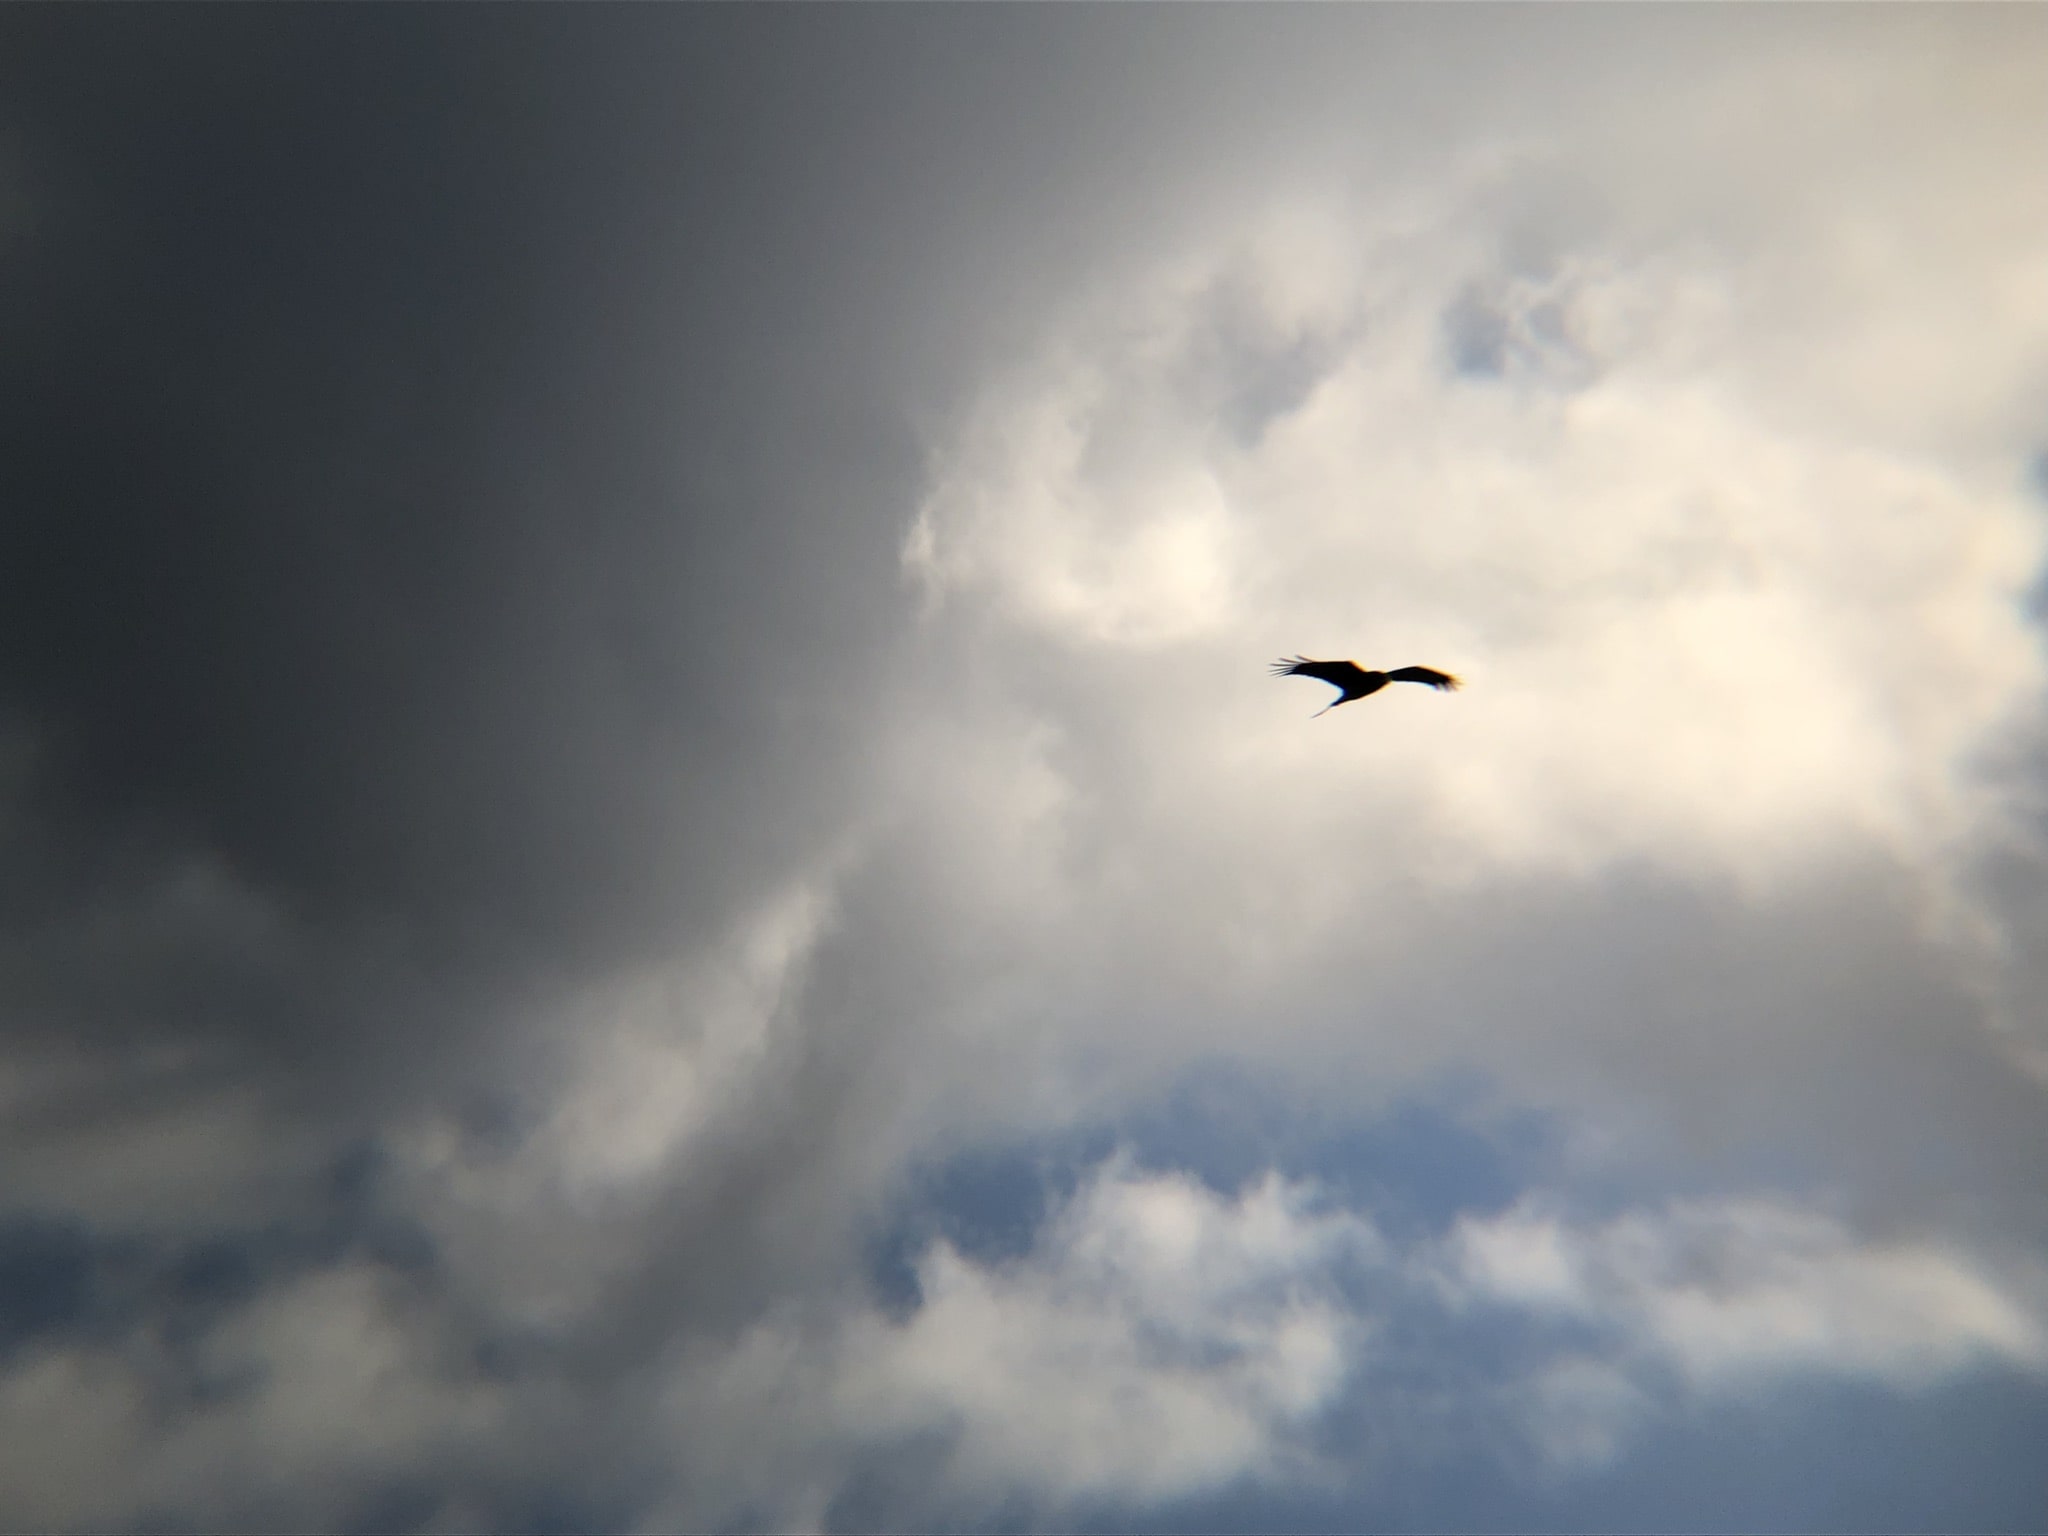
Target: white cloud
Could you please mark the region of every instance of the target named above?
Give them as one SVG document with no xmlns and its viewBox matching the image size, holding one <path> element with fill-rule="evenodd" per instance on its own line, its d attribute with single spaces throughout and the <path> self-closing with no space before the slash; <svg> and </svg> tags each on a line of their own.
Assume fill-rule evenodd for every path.
<svg viewBox="0 0 2048 1536">
<path fill-rule="evenodd" d="M 1314 1185 L 1268 1177 L 1227 1198 L 1176 1174 L 1143 1174 L 1119 1158 L 1099 1167 L 1018 1258 L 977 1260 L 938 1240 L 918 1260 L 921 1301 L 907 1316 L 782 1314 L 751 1329 L 728 1351 L 683 1362 L 670 1400 L 703 1503 L 668 1508 L 656 1522 L 715 1522 L 744 1507 L 786 1526 L 819 1525 L 850 1468 L 885 1446 L 922 1445 L 914 1507 L 981 1511 L 1020 1498 L 1043 1510 L 1179 1499 L 1241 1478 L 1303 1482 L 1337 1474 L 1320 1423 L 1341 1402 L 1370 1439 L 1442 1465 L 1518 1442 L 1554 1474 L 1580 1475 L 1614 1460 L 1647 1425 L 1684 1414 L 1693 1399 L 1754 1395 L 1791 1382 L 1866 1377 L 1900 1390 L 1924 1390 L 1986 1366 L 2048 1372 L 2048 1299 L 2025 1276 L 1937 1242 L 1872 1239 L 1816 1212 L 1770 1198 L 1680 1202 L 1574 1224 L 1533 1198 L 1497 1216 L 1462 1218 L 1445 1237 L 1390 1245 L 1365 1214 L 1329 1206 Z M 1533 1328 L 1521 1350 L 1465 1352 L 1503 1314 Z M 741 1438 L 735 1425 L 775 1423 L 770 1442 Z M 798 1486 L 781 1478 L 792 1459 L 815 1475 Z"/>
<path fill-rule="evenodd" d="M 1347 1255 L 1377 1246 L 1371 1227 L 1354 1216 L 1315 1214 L 1304 1207 L 1304 1191 L 1270 1180 L 1229 1201 L 1181 1177 L 1141 1177 L 1113 1168 L 1090 1181 L 1029 1260 L 1010 1266 L 976 1265 L 943 1243 L 929 1251 L 918 1269 L 924 1303 L 902 1326 L 872 1322 L 857 1334 L 846 1397 L 850 1420 L 945 1425 L 959 1434 L 952 1475 L 978 1489 L 1027 1491 L 1063 1502 L 1086 1497 L 1151 1500 L 1185 1494 L 1274 1467 L 1288 1436 L 1330 1400 L 1347 1374 L 1356 1326 L 1331 1290 L 1331 1269 Z"/>
<path fill-rule="evenodd" d="M 1828 65 L 1812 119 L 1774 145 L 1736 124 L 1748 160 L 1702 162 L 1692 117 L 1646 108 L 1628 133 L 1558 126 L 1448 153 L 1430 176 L 1243 195 L 1234 219 L 1075 301 L 1034 353 L 1006 360 L 933 443 L 931 476 L 902 555 L 925 606 L 923 677 L 905 701 L 900 797 L 926 845 L 936 945 L 974 931 L 984 992 L 948 1003 L 1011 1042 L 1010 1082 L 1156 1074 L 1218 1049 L 1316 1072 L 1341 1059 L 1373 1094 L 1454 1065 L 1522 1081 L 1596 1119 L 1648 1121 L 1703 1090 L 1693 1057 L 1735 1038 L 1756 1052 L 1746 1088 L 1858 1039 L 1949 1030 L 1931 997 L 1972 993 L 1985 1031 L 1931 1049 L 2025 1057 L 2034 1022 L 1981 1001 L 2012 996 L 2013 947 L 1975 878 L 1985 848 L 2011 844 L 2013 782 L 1991 766 L 2039 725 L 2048 670 L 2024 601 L 2048 553 L 2048 528 L 2024 474 L 2048 408 L 2048 312 L 2028 274 L 2048 264 L 2048 197 L 2011 183 L 2027 110 L 2004 86 L 1961 126 L 1902 53 Z M 1661 882 L 1752 919 L 1872 900 L 1925 985 L 1909 1005 L 1857 983 L 1714 986 L 1681 939 L 1669 981 L 1620 978 L 1611 927 L 1545 928 L 1547 914 L 1621 879 Z M 1468 685 L 1452 699 L 1401 687 L 1313 722 L 1320 686 L 1265 677 L 1265 660 L 1292 651 L 1453 669 Z M 1485 922 L 1497 953 L 1542 943 L 1548 994 L 1532 1001 L 1476 941 L 1464 971 L 1427 976 L 1427 956 Z M 1852 174 L 1846 148 L 1866 132 L 1901 151 L 1886 175 Z M 1456 368 L 1460 323 L 1494 325 L 1496 350 Z M 1586 1086 L 1626 1062 L 1637 1104 Z M 1696 87 L 1746 99 L 1739 68 Z M 1651 1024 L 1682 1017 L 1704 1047 Z M 1293 368 L 1290 387 L 1235 392 Z M 1983 313 L 1952 325 L 1960 293 Z"/>
<path fill-rule="evenodd" d="M 1243 682 L 1274 647 L 1455 666 L 1473 685 L 1455 709 L 1417 716 L 1407 700 L 1377 699 L 1378 729 L 1352 714 L 1264 754 L 1275 770 L 1331 763 L 1422 818 L 1428 842 L 1408 860 L 1577 872 L 1634 856 L 1761 877 L 1845 837 L 1931 858 L 1976 814 L 1967 760 L 2039 692 L 2041 659 L 2018 603 L 2043 557 L 2042 528 L 2010 463 L 1958 458 L 1863 431 L 1850 408 L 1818 423 L 1777 411 L 1751 387 L 1765 276 L 1689 246 L 1573 257 L 1540 283 L 1554 341 L 1592 375 L 1554 383 L 1541 359 L 1495 380 L 1448 372 L 1444 320 L 1476 278 L 1460 206 L 1426 235 L 1353 225 L 1349 266 L 1319 261 L 1324 372 L 1308 395 L 1247 445 L 1223 430 L 1199 380 L 1218 310 L 1264 292 L 1258 240 L 1225 245 L 1195 282 L 1176 269 L 1085 320 L 1044 364 L 993 386 L 940 459 L 905 558 L 930 595 L 964 612 L 947 640 L 980 633 L 983 667 L 1003 665 L 995 644 L 1050 643 L 1073 670 L 1094 668 L 1158 734 L 1105 724 L 1154 776 L 1213 780 L 1228 742 L 1273 735 L 1312 691 Z M 1237 366 L 1301 340 L 1282 289 Z M 1527 330 L 1529 280 L 1509 277 L 1506 324 Z M 1396 260 L 1404 281 L 1381 295 L 1370 277 Z M 2016 310 L 2038 347 L 2048 325 Z"/>
<path fill-rule="evenodd" d="M 1536 1314 L 1565 1315 L 1618 1332 L 1629 1349 L 1670 1365 L 1702 1391 L 1742 1391 L 1764 1378 L 1808 1372 L 1872 1377 L 1902 1388 L 1921 1387 L 1974 1365 L 1997 1362 L 2028 1369 L 2048 1367 L 2047 1299 L 1988 1273 L 1981 1262 L 1931 1241 L 1862 1241 L 1835 1220 L 1778 1201 L 1685 1202 L 1592 1225 L 1573 1225 L 1529 1202 L 1495 1218 L 1463 1218 L 1450 1242 L 1452 1275 L 1469 1294 Z"/>
<path fill-rule="evenodd" d="M 1343 1264 L 1377 1252 L 1378 1238 L 1362 1217 L 1312 1209 L 1307 1189 L 1272 1178 L 1229 1199 L 1175 1175 L 1143 1175 L 1116 1161 L 1100 1169 L 1060 1211 L 1029 1253 L 1009 1261 L 977 1261 L 941 1240 L 922 1253 L 917 1269 L 923 1299 L 905 1319 L 861 1309 L 834 1322 L 793 1311 L 763 1320 L 725 1353 L 683 1360 L 670 1404 L 683 1453 L 702 1473 L 691 1502 L 661 1512 L 654 1523 L 716 1523 L 747 1507 L 782 1527 L 816 1525 L 850 1464 L 891 1444 L 932 1447 L 913 1507 L 981 1511 L 1010 1498 L 1041 1508 L 1165 1499 L 1309 1464 L 1302 1437 L 1343 1386 L 1365 1325 L 1344 1306 L 1334 1283 Z M 792 1484 L 785 1476 L 795 1444 L 815 1478 Z M 774 1423 L 766 1443 L 733 1427 Z"/>
</svg>

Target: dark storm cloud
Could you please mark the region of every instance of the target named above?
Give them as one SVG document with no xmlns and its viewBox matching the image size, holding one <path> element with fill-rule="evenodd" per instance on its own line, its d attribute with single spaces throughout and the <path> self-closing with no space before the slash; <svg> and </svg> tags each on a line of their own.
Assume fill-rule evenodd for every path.
<svg viewBox="0 0 2048 1536">
<path fill-rule="evenodd" d="M 4 255 L 6 563 L 0 569 L 0 700 L 18 786 L 0 895 L 10 919 L 13 1028 L 78 1042 L 228 1037 L 291 1081 L 306 1071 L 382 1096 L 502 1017 L 507 994 L 537 997 L 723 919 L 842 818 L 863 777 L 860 732 L 893 616 L 893 545 L 918 468 L 902 407 L 931 269 L 894 204 L 942 210 L 959 169 L 930 163 L 941 134 L 901 102 L 907 72 L 927 117 L 961 111 L 988 38 L 955 31 L 920 68 L 905 29 L 727 12 L 382 14 L 114 13 L 11 15 L 5 129 L 22 208 Z M 194 860 L 219 888 L 211 903 L 188 890 Z"/>
<path fill-rule="evenodd" d="M 42 735 L 41 798 L 53 814 L 192 842 L 296 907 L 342 917 L 394 912 L 461 943 L 465 926 L 591 943 L 675 904 L 647 871 L 684 866 L 700 888 L 736 859 L 727 829 L 764 825 L 739 807 L 775 803 L 800 825 L 811 795 L 792 776 L 765 695 L 831 671 L 860 631 L 847 593 L 886 575 L 847 534 L 874 515 L 878 486 L 835 465 L 832 436 L 874 427 L 761 359 L 746 324 L 781 307 L 801 333 L 805 273 L 746 272 L 750 246 L 787 250 L 796 231 L 743 209 L 789 144 L 744 158 L 746 59 L 688 69 L 748 39 L 658 28 L 680 75 L 658 79 L 624 38 L 591 50 L 553 18 L 305 17 L 152 17 L 26 21 L 53 38 L 16 50 L 11 98 L 37 204 L 35 234 L 11 252 L 6 695 Z"/>
</svg>

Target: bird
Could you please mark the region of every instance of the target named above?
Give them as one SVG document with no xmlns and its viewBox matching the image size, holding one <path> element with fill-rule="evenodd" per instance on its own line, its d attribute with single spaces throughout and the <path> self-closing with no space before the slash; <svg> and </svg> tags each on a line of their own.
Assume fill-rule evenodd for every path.
<svg viewBox="0 0 2048 1536">
<path fill-rule="evenodd" d="M 1277 660 L 1272 667 L 1273 675 L 1302 675 L 1328 683 L 1340 689 L 1340 695 L 1322 710 L 1315 712 L 1317 716 L 1339 705 L 1369 696 L 1392 682 L 1410 682 L 1423 684 L 1441 691 L 1455 690 L 1461 685 L 1455 676 L 1425 666 L 1408 666 L 1387 672 L 1365 669 L 1350 660 L 1315 660 L 1297 656 Z"/>
</svg>

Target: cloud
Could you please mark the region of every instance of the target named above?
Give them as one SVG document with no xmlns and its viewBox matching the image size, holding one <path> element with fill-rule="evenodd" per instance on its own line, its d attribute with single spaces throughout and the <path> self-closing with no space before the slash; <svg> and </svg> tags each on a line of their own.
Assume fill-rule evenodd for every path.
<svg viewBox="0 0 2048 1536">
<path fill-rule="evenodd" d="M 1761 1375 L 1811 1370 L 1864 1375 L 1907 1389 L 1987 1360 L 2038 1370 L 2048 1358 L 2038 1295 L 2015 1294 L 1967 1260 L 1930 1242 L 1862 1242 L 1835 1220 L 1773 1202 L 1733 1200 L 1633 1213 L 1594 1227 L 1572 1226 L 1527 1205 L 1494 1218 L 1461 1220 L 1452 1239 L 1455 1277 L 1479 1297 L 1540 1313 L 1557 1313 L 1621 1331 L 1636 1347 L 1673 1365 L 1690 1382 L 1709 1391 L 1740 1390 Z"/>
<path fill-rule="evenodd" d="M 1088 1497 L 1151 1501 L 1274 1470 L 1286 1433 L 1326 1404 L 1343 1381 L 1353 1325 L 1331 1293 L 1329 1271 L 1353 1248 L 1374 1246 L 1372 1227 L 1346 1215 L 1317 1216 L 1301 1209 L 1302 1193 L 1271 1179 L 1230 1202 L 1180 1177 L 1141 1178 L 1111 1167 L 1089 1181 L 1026 1262 L 999 1270 L 978 1266 L 940 1242 L 918 1264 L 922 1303 L 902 1326 L 869 1325 L 855 1342 L 848 1419 L 958 1427 L 950 1475 L 985 1500 L 1002 1490 L 1065 1503 Z"/>
<path fill-rule="evenodd" d="M 1017 957 L 1057 953 L 1059 982 L 1018 1008 L 1039 1018 L 1124 1016 L 1123 1042 L 1140 1052 L 1170 1037 L 1228 1051 L 1253 1013 L 1260 1053 L 1340 1051 L 1348 1034 L 1395 1077 L 1442 1053 L 1510 1075 L 1606 1073 L 1619 1037 L 1643 1069 L 1629 1091 L 1691 1098 L 1675 1024 L 1780 1058 L 1880 1041 L 1896 1006 L 1850 981 L 1790 1004 L 1678 971 L 1572 1013 L 1644 939 L 1635 914 L 1547 915 L 1617 884 L 1660 886 L 1695 933 L 1882 896 L 1890 942 L 1919 950 L 1917 986 L 2010 996 L 2016 953 L 1980 873 L 1986 851 L 2027 847 L 2006 758 L 2038 728 L 2042 656 L 2025 604 L 2043 557 L 2041 512 L 2028 486 L 2044 320 L 2028 288 L 2004 282 L 2048 236 L 2043 207 L 1976 178 L 1944 234 L 1919 229 L 1919 179 L 2013 130 L 2004 98 L 1951 143 L 1934 131 L 1892 180 L 1819 177 L 1900 78 L 1891 59 L 1843 66 L 1840 100 L 1759 166 L 1753 193 L 1705 170 L 1718 201 L 1688 224 L 1640 183 L 1676 129 L 1650 112 L 1636 154 L 1562 130 L 1471 151 L 1436 177 L 1320 197 L 1296 184 L 1242 201 L 1232 222 L 1070 305 L 1034 352 L 996 373 L 934 445 L 929 489 L 903 546 L 906 573 L 926 604 L 929 689 L 914 708 L 924 754 L 945 766 L 909 792 L 952 830 L 933 858 L 954 916 L 1033 874 L 1028 908 L 1004 907 Z M 1274 685 L 1247 659 L 1295 651 L 1447 666 L 1471 685 L 1453 702 L 1399 689 L 1301 730 L 1314 689 Z M 1968 398 L 1902 432 L 1864 365 L 1837 369 L 1877 324 L 1914 338 L 1898 377 L 1968 379 Z M 1240 377 L 1256 358 L 1312 357 L 1312 373 L 1248 435 L 1215 381 L 1219 334 Z M 1482 1000 L 1461 990 L 1541 952 L 1555 1009 L 1510 985 Z M 1939 321 L 1957 291 L 2002 293 L 1999 323 L 1954 329 Z M 2030 1023 L 1977 1008 L 1993 1052 L 2023 1065 Z M 1469 923 L 1489 924 L 1460 978 L 1422 973 Z M 1476 305 L 1501 329 L 1497 366 L 1460 361 Z M 1008 744 L 999 765 L 951 745 L 957 730 Z M 1573 207 L 1569 189 L 1599 175 L 1604 198 Z"/>
<path fill-rule="evenodd" d="M 0 168 L 35 216 L 4 222 L 0 583 L 0 1102 L 23 1316 L 0 1363 L 15 1506 L 42 1524 L 565 1526 L 1037 1524 L 1324 1490 L 1346 1510 L 1432 1457 L 1447 1476 L 1617 1476 L 1655 1426 L 1844 1380 L 1928 1402 L 1972 1378 L 2039 1379 L 2048 1115 L 2039 1064 L 2042 446 L 2048 389 L 2039 22 L 2021 11 L 1859 14 L 1254 12 L 455 15 L 9 18 Z M 996 1245 L 934 1217 L 931 1189 L 989 1147 L 1064 1162 Z M 1104 1160 L 1193 1081 L 1259 1083 L 1284 1124 L 1350 1127 L 1310 1169 L 1249 1109 Z M 1540 1149 L 1503 1138 L 1482 1198 L 1385 1125 L 1456 1082 L 1461 1130 L 1539 1121 Z M 1293 650 L 1461 672 L 1455 699 L 1401 688 L 1310 723 L 1320 690 L 1264 674 Z M 1367 1143 L 1416 1159 L 1422 1212 L 1375 1203 Z M 891 1294 L 868 1260 L 885 1239 L 904 1262 Z"/>
<path fill-rule="evenodd" d="M 272 1517 L 345 1523 L 363 1503 L 366 1491 L 442 1462 L 450 1447 L 488 1432 L 502 1416 L 502 1403 L 488 1381 L 446 1372 L 438 1320 L 388 1274 L 369 1267 L 345 1266 L 308 1275 L 257 1300 L 197 1337 L 189 1354 L 170 1341 L 125 1340 L 113 1345 L 36 1349 L 0 1380 L 0 1419 L 16 1449 L 6 1490 L 11 1517 L 27 1525 L 66 1526 L 130 1520 L 151 1509 L 178 1511 L 182 1519 L 248 1522 Z"/>
<path fill-rule="evenodd" d="M 1176 1500 L 1231 1485 L 1301 1490 L 1342 1487 L 1346 1468 L 1399 1456 L 1418 1469 L 1528 1456 L 1548 1479 L 1592 1476 L 1660 1427 L 1698 1417 L 1718 1401 L 1755 1402 L 1784 1387 L 1869 1379 L 1897 1393 L 1925 1393 L 1985 1372 L 2048 1373 L 2048 1343 L 2037 1271 L 2007 1270 L 1937 1242 L 1873 1239 L 1813 1210 L 1762 1196 L 1684 1201 L 1600 1221 L 1568 1221 L 1539 1193 L 1492 1217 L 1461 1217 L 1440 1238 L 1391 1244 L 1367 1212 L 1340 1206 L 1318 1185 L 1267 1174 L 1226 1195 L 1175 1174 L 1142 1173 L 1121 1153 L 1094 1166 L 1020 1253 L 976 1258 L 938 1237 L 917 1258 L 918 1299 L 905 1316 L 861 1310 L 824 1333 L 795 1316 L 761 1323 L 714 1363 L 694 1361 L 673 1391 L 691 1410 L 692 1460 L 733 1505 L 671 1505 L 656 1522 L 718 1521 L 720 1508 L 748 1508 L 770 1523 L 834 1524 L 856 1467 L 891 1445 L 919 1450 L 864 1493 L 871 1518 L 948 1520 L 1021 1502 L 1049 1521 Z M 778 1421 L 811 1469 L 839 1469 L 793 1491 L 776 1485 L 778 1458 L 706 1421 L 707 1402 L 737 1406 L 741 1422 Z"/>
<path fill-rule="evenodd" d="M 1050 644 L 1074 671 L 1102 670 L 1098 693 L 1150 685 L 1192 715 L 1162 657 L 1179 649 L 1185 678 L 1207 677 L 1201 727 L 1215 740 L 1271 735 L 1272 693 L 1229 681 L 1220 658 L 1260 648 L 1369 649 L 1383 661 L 1434 657 L 1494 695 L 1405 730 L 1413 753 L 1332 733 L 1248 766 L 1280 771 L 1333 760 L 1422 821 L 1405 861 L 1495 870 L 1592 871 L 1629 857 L 1765 877 L 1846 840 L 1930 860 L 1985 812 L 1967 765 L 2039 692 L 2040 657 L 2019 603 L 2041 562 L 2041 522 L 2012 463 L 1968 465 L 1832 423 L 1790 421 L 1753 397 L 1748 336 L 1778 297 L 1722 256 L 1679 250 L 1575 253 L 1545 302 L 1593 378 L 1466 379 L 1444 356 L 1474 259 L 1459 203 L 1431 229 L 1338 226 L 1321 237 L 1353 253 L 1348 268 L 1280 240 L 1234 243 L 1117 294 L 1032 370 L 993 386 L 944 448 L 904 557 L 927 594 L 958 606 L 988 687 L 1006 658 L 993 636 Z M 1211 315 L 1247 290 L 1266 300 L 1269 345 L 1302 345 L 1286 312 L 1305 270 L 1330 274 L 1314 301 L 1326 372 L 1296 408 L 1242 445 L 1195 385 Z M 1147 719 L 1162 734 L 1150 770 L 1195 730 Z M 1138 728 L 1109 726 L 1135 756 Z"/>
</svg>

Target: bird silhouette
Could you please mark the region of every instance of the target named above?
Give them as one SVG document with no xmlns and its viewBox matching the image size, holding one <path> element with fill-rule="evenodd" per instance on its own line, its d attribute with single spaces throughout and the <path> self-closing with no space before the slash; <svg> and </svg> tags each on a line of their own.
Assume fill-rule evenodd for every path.
<svg viewBox="0 0 2048 1536">
<path fill-rule="evenodd" d="M 1393 681 L 1420 683 L 1442 691 L 1457 690 L 1460 682 L 1455 676 L 1424 666 L 1410 666 L 1387 672 L 1364 669 L 1351 660 L 1314 660 L 1299 656 L 1277 660 L 1271 669 L 1275 675 L 1302 675 L 1328 683 L 1340 689 L 1340 696 L 1317 712 L 1317 716 L 1339 705 L 1369 696 Z"/>
</svg>

